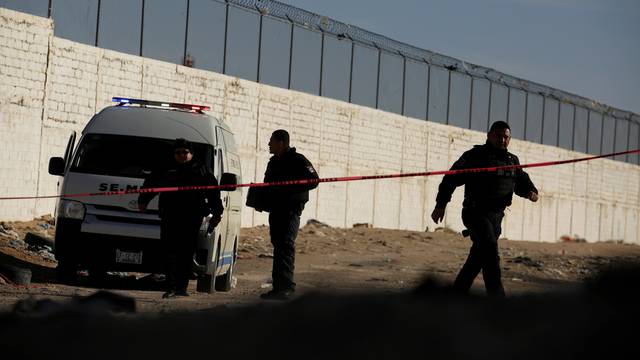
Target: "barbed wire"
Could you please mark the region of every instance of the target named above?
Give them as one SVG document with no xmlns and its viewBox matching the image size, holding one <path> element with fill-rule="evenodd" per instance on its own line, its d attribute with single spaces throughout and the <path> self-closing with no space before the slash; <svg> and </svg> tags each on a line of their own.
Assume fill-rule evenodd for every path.
<svg viewBox="0 0 640 360">
<path fill-rule="evenodd" d="M 299 8 L 273 0 L 219 0 L 217 1 L 259 12 L 264 16 L 271 16 L 285 20 L 313 31 L 332 34 L 340 38 L 347 38 L 352 41 L 373 47 L 408 58 L 462 73 L 473 77 L 486 79 L 499 84 L 552 98 L 564 103 L 568 103 L 586 108 L 621 119 L 625 119 L 640 124 L 640 115 L 603 104 L 591 99 L 578 95 L 503 73 L 495 69 L 475 64 L 398 41 L 379 34 L 368 31 L 356 26 L 348 24 Z"/>
</svg>

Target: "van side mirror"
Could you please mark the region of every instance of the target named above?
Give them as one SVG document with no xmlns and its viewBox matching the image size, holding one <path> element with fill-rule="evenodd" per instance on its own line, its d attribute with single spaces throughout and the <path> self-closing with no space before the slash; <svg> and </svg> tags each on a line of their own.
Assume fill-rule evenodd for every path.
<svg viewBox="0 0 640 360">
<path fill-rule="evenodd" d="M 238 183 L 237 177 L 236 174 L 228 173 L 223 173 L 220 180 L 220 185 L 237 185 Z M 230 188 L 221 189 L 221 191 L 234 191 L 238 188 L 236 187 L 228 187 Z"/>
<path fill-rule="evenodd" d="M 54 175 L 63 176 L 65 167 L 65 162 L 63 158 L 59 157 L 51 157 L 49 161 L 48 170 L 49 174 Z"/>
</svg>

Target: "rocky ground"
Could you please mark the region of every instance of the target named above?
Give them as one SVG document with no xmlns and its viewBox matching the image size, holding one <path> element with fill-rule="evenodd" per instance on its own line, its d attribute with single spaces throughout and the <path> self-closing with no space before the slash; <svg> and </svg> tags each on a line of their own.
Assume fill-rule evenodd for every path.
<svg viewBox="0 0 640 360">
<path fill-rule="evenodd" d="M 299 294 L 317 291 L 340 293 L 397 293 L 413 289 L 426 277 L 433 277 L 444 283 L 451 282 L 466 257 L 470 243 L 469 239 L 446 229 L 439 229 L 434 232 L 419 232 L 370 228 L 366 226 L 346 229 L 334 228 L 312 221 L 301 228 L 297 243 L 296 278 Z M 258 302 L 260 293 L 268 290 L 272 257 L 267 226 L 242 229 L 236 274 L 238 286 L 230 292 L 210 294 L 195 293 L 195 280 L 191 284 L 192 297 L 167 300 L 161 299 L 162 285 L 154 277 L 143 274 L 112 274 L 104 283 L 94 284 L 89 277 L 82 277 L 77 287 L 55 283 L 56 262 L 45 240 L 52 238 L 55 228 L 50 216 L 27 222 L 7 222 L 0 224 L 0 263 L 32 269 L 32 283 L 26 287 L 13 284 L 8 276 L 0 276 L 0 311 L 10 311 L 19 299 L 42 299 L 65 300 L 73 297 L 93 294 L 101 287 L 136 299 L 138 311 L 156 313 L 205 309 L 220 305 L 252 304 Z M 625 264 L 640 264 L 640 246 L 616 243 L 588 243 L 567 237 L 557 242 L 531 242 L 500 239 L 504 284 L 509 295 L 551 292 L 574 289 L 601 270 L 610 266 Z M 482 280 L 478 277 L 473 290 L 480 294 L 484 291 Z"/>
</svg>

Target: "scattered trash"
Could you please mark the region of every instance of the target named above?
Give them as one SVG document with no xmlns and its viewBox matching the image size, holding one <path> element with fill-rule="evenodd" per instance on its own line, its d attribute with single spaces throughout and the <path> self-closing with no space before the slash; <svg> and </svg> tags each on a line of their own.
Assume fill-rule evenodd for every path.
<svg viewBox="0 0 640 360">
<path fill-rule="evenodd" d="M 548 269 L 549 272 L 554 273 L 562 277 L 564 277 L 567 275 L 564 272 L 558 269 L 555 269 L 552 268 Z"/>
<path fill-rule="evenodd" d="M 11 239 L 9 242 L 9 246 L 11 246 L 13 248 L 19 249 L 27 247 L 26 246 L 26 245 L 22 240 L 18 239 Z"/>
<path fill-rule="evenodd" d="M 271 288 L 272 286 L 272 284 L 268 283 L 262 283 L 260 286 L 261 289 Z"/>
<path fill-rule="evenodd" d="M 526 256 L 518 256 L 516 257 L 508 260 L 508 262 L 513 263 L 518 263 L 522 264 L 526 266 L 534 267 L 540 269 L 543 267 L 543 263 L 540 261 L 534 260 Z"/>
<path fill-rule="evenodd" d="M 19 240 L 20 237 L 18 233 L 12 230 L 11 227 L 4 223 L 0 223 L 0 235 L 3 235 L 11 238 L 17 240 Z"/>
<path fill-rule="evenodd" d="M 354 223 L 353 226 L 353 228 L 373 228 L 372 224 L 368 223 Z"/>
<path fill-rule="evenodd" d="M 55 256 L 53 252 L 53 239 L 48 238 L 37 234 L 32 233 L 28 233 L 25 237 L 26 246 L 28 250 L 35 253 L 41 257 L 48 260 L 55 261 Z"/>
<path fill-rule="evenodd" d="M 273 258 L 273 254 L 269 253 L 260 253 L 259 255 L 258 253 L 258 258 Z"/>
<path fill-rule="evenodd" d="M 53 248 L 54 244 L 54 239 L 46 235 L 32 232 L 28 232 L 25 236 L 24 241 L 28 244 L 34 246 L 40 246 L 42 247 L 47 246 L 51 248 Z"/>
<path fill-rule="evenodd" d="M 55 261 L 56 261 L 55 256 L 50 248 L 46 249 L 42 249 L 38 251 L 37 252 L 38 255 L 43 258 L 48 260 Z"/>
<path fill-rule="evenodd" d="M 315 219 L 309 219 L 306 224 L 306 225 L 310 226 L 323 227 L 327 228 L 330 227 L 328 224 L 321 222 Z"/>
<path fill-rule="evenodd" d="M 570 235 L 564 235 L 560 237 L 560 239 L 562 242 L 566 242 L 585 243 L 587 239 L 581 238 L 577 235 L 572 236 Z"/>
</svg>

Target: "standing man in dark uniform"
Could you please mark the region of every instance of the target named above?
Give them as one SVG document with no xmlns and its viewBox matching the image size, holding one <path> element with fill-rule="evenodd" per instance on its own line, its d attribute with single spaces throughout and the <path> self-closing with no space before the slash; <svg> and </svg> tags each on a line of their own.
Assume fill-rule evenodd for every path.
<svg viewBox="0 0 640 360">
<path fill-rule="evenodd" d="M 187 191 L 166 192 L 160 193 L 159 204 L 159 212 L 161 219 L 161 240 L 167 251 L 168 261 L 168 269 L 167 273 L 168 289 L 162 298 L 171 298 L 177 296 L 188 296 L 187 289 L 191 272 L 191 267 L 200 227 L 205 216 L 212 214 L 209 225 L 212 229 L 220 222 L 223 209 L 219 190 L 185 190 Z M 151 174 L 145 181 L 143 187 L 213 186 L 218 184 L 217 180 L 203 164 L 193 160 L 193 148 L 191 143 L 181 137 L 174 142 L 174 163 L 166 170 Z M 140 193 L 138 200 L 139 210 L 144 211 L 149 203 L 157 193 Z"/>
<path fill-rule="evenodd" d="M 309 199 L 309 191 L 317 187 L 317 182 L 309 184 L 282 186 L 273 186 L 264 188 L 269 215 L 270 235 L 274 251 L 272 274 L 273 290 L 260 295 L 262 299 L 287 300 L 295 290 L 294 273 L 295 251 L 295 242 L 300 224 L 300 217 L 306 203 Z M 281 129 L 273 132 L 269 142 L 269 149 L 272 156 L 268 163 L 263 182 L 272 182 L 309 179 L 318 179 L 318 174 L 310 162 L 304 155 L 297 153 L 295 148 L 289 146 L 290 138 L 287 131 Z"/>
<path fill-rule="evenodd" d="M 538 191 L 527 174 L 520 168 L 487 172 L 446 175 L 440 184 L 435 207 L 431 216 L 435 223 L 439 223 L 444 217 L 446 204 L 451 200 L 452 194 L 456 187 L 465 185 L 465 191 L 462 214 L 463 223 L 467 228 L 473 243 L 466 261 L 456 278 L 453 286 L 455 290 L 467 293 L 477 275 L 482 270 L 486 290 L 489 295 L 505 296 L 501 279 L 500 260 L 498 252 L 498 239 L 501 233 L 501 224 L 505 208 L 511 205 L 513 193 L 534 202 L 538 201 Z M 485 145 L 477 145 L 462 155 L 452 166 L 450 170 L 519 165 L 518 157 L 506 151 L 511 137 L 509 124 L 502 121 L 492 123 Z"/>
</svg>

